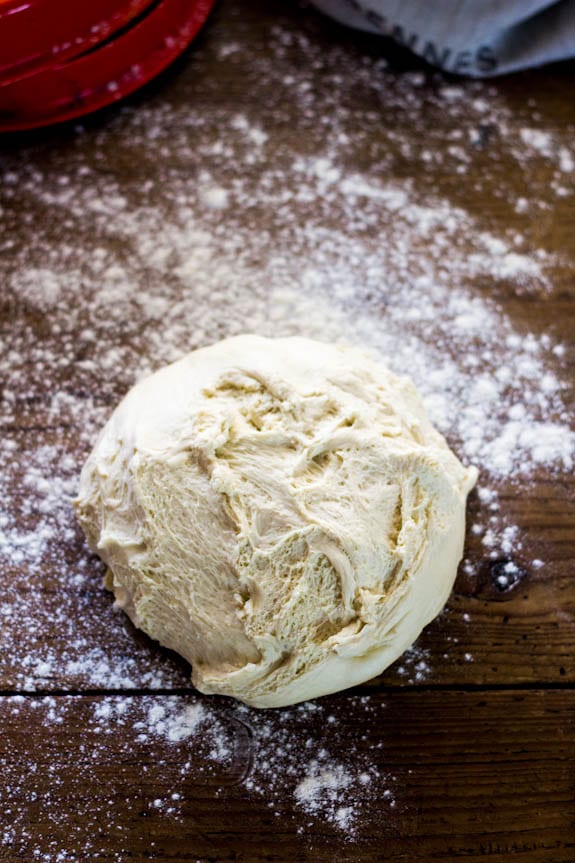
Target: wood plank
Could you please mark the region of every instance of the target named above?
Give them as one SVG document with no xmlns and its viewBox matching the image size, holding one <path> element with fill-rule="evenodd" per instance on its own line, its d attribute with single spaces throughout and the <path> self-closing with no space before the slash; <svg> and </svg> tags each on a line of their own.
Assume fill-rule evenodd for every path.
<svg viewBox="0 0 575 863">
<path fill-rule="evenodd" d="M 167 221 L 178 211 L 163 193 L 163 170 L 187 188 L 211 168 L 232 187 L 239 176 L 247 189 L 258 190 L 263 165 L 206 159 L 206 143 L 222 139 L 222 123 L 239 113 L 268 134 L 265 169 L 286 170 L 296 156 L 313 160 L 336 130 L 349 136 L 342 170 L 415 189 L 414 202 L 446 201 L 472 215 L 476 231 L 491 231 L 495 237 L 519 235 L 522 253 L 546 253 L 545 282 L 462 273 L 467 291 L 494 303 L 518 334 L 546 335 L 565 346 L 564 355 L 548 357 L 548 369 L 558 376 L 567 410 L 575 402 L 575 213 L 571 175 L 564 173 L 558 195 L 556 157 L 524 152 L 520 130 L 534 126 L 569 144 L 575 130 L 572 100 L 575 67 L 563 66 L 483 84 L 453 82 L 427 71 L 419 96 L 401 74 L 419 66 L 400 52 L 391 58 L 400 74 L 376 77 L 351 73 L 382 53 L 380 41 L 342 30 L 310 12 L 272 0 L 220 3 L 209 31 L 181 68 L 129 103 L 142 109 L 139 132 L 136 113 L 87 119 L 83 136 L 69 127 L 5 145 L 1 165 L 9 180 L 1 186 L 0 330 L 7 352 L 16 349 L 1 383 L 1 441 L 13 444 L 3 477 L 9 497 L 10 529 L 23 538 L 0 567 L 0 691 L 123 691 L 119 696 L 0 697 L 0 861 L 85 861 L 294 861 L 453 861 L 480 857 L 498 863 L 517 857 L 530 863 L 572 863 L 575 858 L 575 580 L 575 480 L 545 464 L 527 481 L 489 480 L 499 496 L 502 525 L 518 527 L 511 552 L 487 549 L 473 528 L 486 527 L 490 511 L 472 495 L 465 561 L 446 611 L 425 632 L 414 649 L 371 685 L 297 710 L 258 714 L 227 702 L 186 694 L 189 668 L 132 628 L 100 587 L 101 567 L 87 552 L 66 501 L 98 424 L 127 389 L 147 348 L 139 318 L 90 312 L 89 304 L 102 279 L 90 268 L 99 248 L 138 285 L 177 300 L 170 268 L 154 269 L 137 249 L 137 236 L 122 233 L 112 218 L 101 220 L 66 202 L 65 178 L 80 192 L 75 172 L 90 169 L 87 185 L 104 203 L 108 194 L 123 196 L 129 209 L 156 207 Z M 9 279 L 33 266 L 76 281 L 78 304 L 61 313 L 6 290 Z M 323 799 L 314 814 L 293 793 L 314 759 L 341 768 L 350 783 L 336 802 Z M 283 214 L 247 206 L 226 214 L 228 232 L 247 224 L 269 236 L 266 254 L 275 254 Z M 204 718 L 190 737 L 177 741 L 179 705 L 200 706 Z M 178 105 L 196 114 L 202 124 L 182 129 L 173 121 Z M 278 84 L 309 64 L 309 90 Z M 338 809 L 353 808 L 353 838 L 336 827 Z M 520 576 L 505 588 L 498 583 L 502 564 L 515 562 Z M 302 225 L 313 222 L 320 200 L 293 210 Z M 381 220 L 365 230 L 367 246 L 376 246 L 385 225 Z M 410 250 L 423 262 L 433 250 L 414 235 Z M 324 214 L 325 228 L 341 228 L 338 207 Z M 459 237 L 461 255 L 474 251 L 475 236 Z M 174 702 L 147 690 L 177 691 Z M 448 86 L 455 101 L 448 111 L 442 92 Z M 169 711 L 164 730 L 157 730 L 161 709 Z M 145 126 L 155 125 L 153 144 L 146 139 Z M 515 203 L 525 196 L 530 205 L 521 213 Z M 318 123 L 317 104 L 323 105 L 325 124 Z"/>
<path fill-rule="evenodd" d="M 408 190 L 411 204 L 460 206 L 474 225 L 456 236 L 462 272 L 448 270 L 449 287 L 494 304 L 516 333 L 547 337 L 564 351 L 545 358 L 546 368 L 559 378 L 566 415 L 575 405 L 575 213 L 572 171 L 559 171 L 557 141 L 571 147 L 575 131 L 572 95 L 575 65 L 556 66 L 486 83 L 454 81 L 427 69 L 418 85 L 408 75 L 420 65 L 401 51 L 390 51 L 391 75 L 372 64 L 383 52 L 381 42 L 338 27 L 311 11 L 275 0 L 222 0 L 204 37 L 177 68 L 127 103 L 127 109 L 85 120 L 83 134 L 70 126 L 4 142 L 0 161 L 0 486 L 0 526 L 10 537 L 0 556 L 0 798 L 0 862 L 127 863 L 134 861 L 228 863 L 424 863 L 484 859 L 492 863 L 574 863 L 575 840 L 575 478 L 545 463 L 527 480 L 482 478 L 499 496 L 498 530 L 517 528 L 510 550 L 482 543 L 491 510 L 475 493 L 470 498 L 466 557 L 447 608 L 406 656 L 370 685 L 294 709 L 259 713 L 224 699 L 208 699 L 189 690 L 187 665 L 133 629 L 100 585 L 102 567 L 87 551 L 68 505 L 78 471 L 99 426 L 133 381 L 136 368 L 149 354 L 158 319 L 139 313 L 137 288 L 175 304 L 193 290 L 175 278 L 172 263 L 153 266 L 139 246 L 139 223 L 123 232 L 119 216 L 97 216 L 111 196 L 125 200 L 127 213 L 157 211 L 162 219 L 141 224 L 144 236 L 173 221 L 182 231 L 176 265 L 185 259 L 185 231 L 198 215 L 193 192 L 204 177 L 244 191 L 243 203 L 210 222 L 210 231 L 269 238 L 237 255 L 260 272 L 285 244 L 285 214 L 280 202 L 262 207 L 258 190 L 274 173 L 296 189 L 291 164 L 327 153 L 332 135 L 347 136 L 335 160 L 345 175 Z M 528 259 L 541 254 L 543 279 L 505 277 L 465 269 L 481 231 L 516 242 Z M 325 230 L 358 232 L 372 251 L 389 236 L 393 213 L 350 227 L 349 215 L 317 198 L 292 207 L 294 232 L 320 221 Z M 267 135 L 265 160 L 249 163 L 250 149 L 232 146 L 229 156 L 209 155 L 210 144 L 227 145 L 225 128 L 238 114 Z M 424 264 L 439 249 L 415 232 L 397 252 Z M 521 131 L 540 128 L 556 142 L 552 156 L 525 146 Z M 118 276 L 130 287 L 125 307 L 118 293 L 96 310 L 93 297 Z M 44 305 L 24 276 L 49 280 Z M 515 563 L 518 577 L 506 586 L 497 580 L 507 562 Z M 58 289 L 73 284 L 73 301 L 59 308 Z M 385 327 L 385 291 L 372 309 Z M 179 185 L 191 210 L 177 207 Z M 189 332 L 189 349 L 206 337 Z"/>
<path fill-rule="evenodd" d="M 575 849 L 575 691 L 522 692 L 384 692 L 366 698 L 340 694 L 300 709 L 266 712 L 247 710 L 220 699 L 148 697 L 0 698 L 3 733 L 0 743 L 2 828 L 1 861 L 57 859 L 60 851 L 72 859 L 185 861 L 374 861 L 422 863 L 478 858 L 503 863 L 512 857 L 536 863 L 572 863 Z M 304 809 L 293 792 L 317 757 L 329 766 L 340 765 L 349 783 L 340 802 L 355 811 L 346 830 L 333 824 L 333 805 L 321 800 L 315 814 Z M 172 741 L 166 738 L 179 727 L 175 719 L 185 707 L 205 711 L 203 719 L 188 738 Z M 167 710 L 164 732 L 158 731 L 158 711 Z M 365 786 L 356 780 L 367 771 L 372 779 Z"/>
<path fill-rule="evenodd" d="M 53 451 L 57 463 L 66 455 L 72 462 L 66 473 L 73 485 L 86 449 L 79 441 L 80 429 L 30 431 L 19 435 L 20 457 L 12 464 L 10 485 L 20 518 L 18 531 L 28 540 L 12 551 L 24 554 L 19 564 L 4 560 L 0 567 L 0 644 L 0 690 L 74 690 L 129 687 L 183 687 L 189 682 L 188 666 L 135 631 L 123 614 L 113 611 L 111 596 L 101 587 L 102 565 L 88 553 L 66 497 L 68 490 L 42 492 L 24 480 L 37 452 Z M 466 559 L 445 612 L 427 628 L 413 650 L 382 677 L 387 687 L 420 684 L 492 685 L 575 682 L 575 579 L 575 496 L 572 482 L 559 485 L 546 480 L 524 489 L 501 487 L 500 503 L 509 523 L 519 528 L 513 554 L 497 554 L 493 561 L 471 528 L 475 524 L 484 524 L 488 516 L 475 493 L 470 500 Z M 518 579 L 503 589 L 497 580 L 503 565 L 511 560 L 518 568 Z M 48 531 L 44 550 L 38 551 L 34 538 Z M 51 462 L 40 472 L 49 478 L 53 469 Z M 43 500 L 49 501 L 48 511 L 43 511 Z M 539 569 L 532 561 L 545 561 Z"/>
</svg>

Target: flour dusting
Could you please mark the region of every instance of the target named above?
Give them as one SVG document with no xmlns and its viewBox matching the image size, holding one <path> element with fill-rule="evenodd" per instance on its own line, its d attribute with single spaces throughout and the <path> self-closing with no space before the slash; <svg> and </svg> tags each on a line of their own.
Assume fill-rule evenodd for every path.
<svg viewBox="0 0 575 863">
<path fill-rule="evenodd" d="M 192 71 L 171 86 L 139 107 L 128 107 L 95 129 L 78 126 L 58 149 L 41 144 L 3 154 L 0 178 L 0 272 L 5 313 L 1 330 L 0 551 L 0 631 L 3 687 L 31 694 L 13 699 L 13 709 L 43 710 L 47 722 L 66 723 L 66 710 L 57 698 L 32 696 L 54 690 L 160 690 L 187 685 L 188 668 L 137 635 L 101 588 L 101 566 L 86 550 L 70 507 L 83 461 L 114 405 L 138 378 L 193 349 L 241 332 L 303 336 L 358 345 L 414 379 L 431 417 L 458 455 L 481 471 L 469 536 L 477 550 L 464 561 L 462 575 L 473 580 L 481 560 L 493 561 L 500 593 L 515 589 L 527 568 L 544 573 L 546 561 L 524 556 L 524 537 L 500 492 L 514 484 L 519 495 L 534 489 L 542 470 L 560 479 L 574 469 L 575 435 L 567 402 L 568 347 L 544 328 L 531 330 L 498 298 L 509 295 L 543 305 L 564 265 L 559 251 L 545 245 L 533 227 L 559 201 L 573 195 L 573 135 L 546 128 L 534 106 L 517 117 L 495 84 L 472 81 L 448 86 L 437 73 L 389 71 L 380 57 L 344 46 L 325 47 L 298 19 L 272 28 L 267 54 L 250 52 L 215 29 L 195 55 Z M 142 703 L 137 719 L 127 695 L 105 698 L 86 719 L 91 741 L 130 727 L 134 747 L 189 746 L 190 772 L 198 746 L 204 769 L 233 762 L 241 722 L 252 736 L 241 786 L 279 811 L 288 804 L 350 837 L 361 835 L 361 801 L 383 800 L 383 817 L 393 817 L 394 781 L 368 758 L 360 764 L 340 761 L 309 727 L 318 710 L 327 730 L 332 727 L 324 706 L 287 711 L 285 719 L 221 709 L 204 698 L 183 710 L 161 695 Z M 418 645 L 390 671 L 391 678 L 418 685 L 433 679 L 435 658 Z M 248 89 L 250 99 L 214 98 L 214 82 L 202 65 L 215 57 Z M 145 804 L 164 817 L 180 817 L 182 788 L 174 786 Z M 446 634 L 446 657 L 474 669 L 470 646 Z M 486 189 L 496 189 L 499 211 L 513 215 L 513 229 L 483 210 Z M 57 844 L 30 857 L 46 863 L 62 859 Z M 6 826 L 2 842 L 14 844 L 16 827 Z M 465 637 L 471 639 L 474 621 L 467 614 Z M 113 820 L 115 811 L 102 799 L 101 808 Z M 52 816 L 58 817 L 57 776 Z M 510 174 L 521 177 L 520 196 Z"/>
</svg>

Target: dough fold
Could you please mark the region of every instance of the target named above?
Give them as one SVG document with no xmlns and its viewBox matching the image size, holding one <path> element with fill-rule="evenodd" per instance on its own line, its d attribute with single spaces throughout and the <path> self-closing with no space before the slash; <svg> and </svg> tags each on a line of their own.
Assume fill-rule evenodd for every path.
<svg viewBox="0 0 575 863">
<path fill-rule="evenodd" d="M 136 385 L 111 415 L 82 471 L 76 510 L 90 545 L 108 565 L 106 584 L 137 627 L 191 662 L 193 683 L 201 692 L 228 694 L 256 707 L 278 707 L 350 687 L 379 674 L 402 653 L 441 610 L 451 590 L 463 549 L 466 498 L 478 472 L 461 464 L 429 422 L 412 382 L 394 375 L 359 350 L 296 338 L 270 339 L 245 334 L 193 352 Z"/>
</svg>

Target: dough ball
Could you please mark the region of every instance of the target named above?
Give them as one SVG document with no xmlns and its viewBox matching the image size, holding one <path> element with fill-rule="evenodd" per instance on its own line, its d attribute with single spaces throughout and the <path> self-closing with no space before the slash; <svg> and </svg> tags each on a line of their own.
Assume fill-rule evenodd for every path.
<svg viewBox="0 0 575 863">
<path fill-rule="evenodd" d="M 406 378 L 399 378 L 358 350 L 297 338 L 271 339 L 245 334 L 193 352 L 133 387 L 104 428 L 82 472 L 77 512 L 90 544 L 108 565 L 107 584 L 136 626 L 192 663 L 194 686 L 203 692 L 230 695 L 257 707 L 279 707 L 339 690 L 370 679 L 396 660 L 443 607 L 454 581 L 463 546 L 466 496 L 476 479 L 476 470 L 463 467 L 428 420 L 413 384 Z"/>
</svg>

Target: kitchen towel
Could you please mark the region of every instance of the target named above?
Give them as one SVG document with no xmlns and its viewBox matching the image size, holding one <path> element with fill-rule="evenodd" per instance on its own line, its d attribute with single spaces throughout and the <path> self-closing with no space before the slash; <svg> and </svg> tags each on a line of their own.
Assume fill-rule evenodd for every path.
<svg viewBox="0 0 575 863">
<path fill-rule="evenodd" d="M 346 25 L 387 36 L 410 49 L 430 63 L 452 73 L 477 77 L 492 76 L 575 56 L 575 0 L 561 0 L 557 3 L 540 0 L 447 0 L 433 4 L 426 0 L 313 0 L 316 7 Z"/>
</svg>

